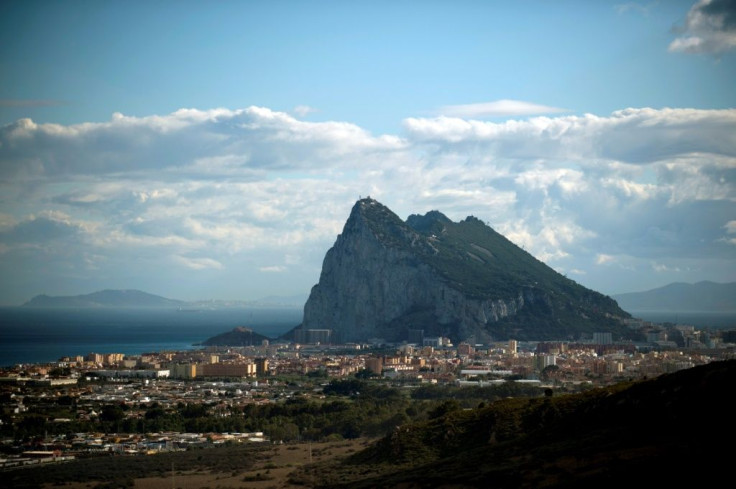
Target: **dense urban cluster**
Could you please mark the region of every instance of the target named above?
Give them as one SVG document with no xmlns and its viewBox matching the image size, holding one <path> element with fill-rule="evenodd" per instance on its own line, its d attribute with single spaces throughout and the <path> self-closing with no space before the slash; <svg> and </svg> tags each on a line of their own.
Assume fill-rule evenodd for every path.
<svg viewBox="0 0 736 489">
<path fill-rule="evenodd" d="M 518 342 L 513 340 L 487 345 L 464 342 L 453 346 L 447 338 L 420 338 L 421 342 L 396 344 L 341 344 L 270 342 L 244 347 L 209 347 L 199 350 L 148 353 L 132 357 L 119 353 L 91 353 L 85 356 L 65 357 L 49 364 L 18 365 L 2 369 L 0 380 L 2 447 L 1 465 L 7 467 L 102 454 L 138 454 L 210 446 L 225 443 L 338 439 L 382 435 L 401 423 L 429 418 L 448 409 L 467 407 L 509 396 L 538 396 L 547 391 L 571 392 L 619 382 L 646 378 L 736 356 L 736 331 L 701 331 L 689 326 L 659 325 L 633 320 L 629 326 L 643 330 L 647 343 L 615 343 L 609 333 L 596 333 L 589 342 Z M 316 333 L 311 338 L 330 339 Z"/>
</svg>

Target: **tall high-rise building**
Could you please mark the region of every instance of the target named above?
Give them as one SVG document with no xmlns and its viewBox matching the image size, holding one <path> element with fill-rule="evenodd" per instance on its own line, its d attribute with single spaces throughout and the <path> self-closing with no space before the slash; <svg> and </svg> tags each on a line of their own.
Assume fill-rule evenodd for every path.
<svg viewBox="0 0 736 489">
<path fill-rule="evenodd" d="M 255 360 L 256 368 L 256 374 L 259 376 L 263 376 L 269 374 L 269 363 L 267 358 L 258 358 Z"/>
<path fill-rule="evenodd" d="M 301 328 L 294 331 L 294 339 L 296 343 L 318 344 L 327 344 L 332 342 L 332 330 L 328 329 L 301 329 Z"/>
<path fill-rule="evenodd" d="M 556 365 L 556 355 L 538 355 L 536 358 L 536 365 L 539 370 L 543 370 L 545 367 Z"/>
<path fill-rule="evenodd" d="M 593 332 L 593 343 L 600 345 L 611 345 L 613 342 L 612 337 L 612 333 L 608 332 Z"/>
<path fill-rule="evenodd" d="M 206 377 L 210 376 L 223 377 L 242 377 L 251 376 L 256 374 L 256 365 L 252 363 L 246 364 L 238 364 L 217 363 L 213 364 L 206 364 L 202 365 L 202 373 L 197 368 L 197 374 Z"/>
<path fill-rule="evenodd" d="M 409 329 L 407 336 L 407 342 L 413 344 L 421 346 L 423 345 L 424 335 L 424 329 Z"/>
<path fill-rule="evenodd" d="M 365 360 L 366 369 L 373 373 L 380 375 L 382 371 L 383 367 L 383 359 L 380 357 L 372 357 Z"/>
<path fill-rule="evenodd" d="M 169 366 L 171 373 L 172 378 L 184 379 L 191 379 L 196 378 L 197 372 L 197 365 L 192 363 L 185 364 L 174 364 Z"/>
</svg>

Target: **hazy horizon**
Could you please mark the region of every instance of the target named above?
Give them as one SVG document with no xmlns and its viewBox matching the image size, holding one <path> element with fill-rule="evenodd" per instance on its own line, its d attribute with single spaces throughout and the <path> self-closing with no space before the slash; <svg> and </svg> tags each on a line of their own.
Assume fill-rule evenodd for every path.
<svg viewBox="0 0 736 489">
<path fill-rule="evenodd" d="M 189 304 L 206 303 L 210 301 L 215 302 L 250 303 L 256 304 L 259 303 L 272 305 L 279 304 L 286 306 L 299 306 L 295 301 L 302 298 L 306 302 L 309 296 L 309 291 L 300 294 L 278 295 L 273 295 L 265 296 L 249 299 L 224 299 L 217 297 L 210 297 L 186 300 L 154 293 L 150 291 L 141 289 L 114 289 L 107 288 L 78 294 L 62 294 L 58 295 L 42 294 L 37 294 L 31 297 L 19 304 L 0 304 L 0 307 L 12 307 L 21 306 L 29 302 L 36 297 L 46 295 L 50 297 L 73 297 L 84 296 L 96 293 L 110 290 L 114 291 L 129 290 L 133 290 L 157 296 L 162 298 L 180 301 Z M 671 282 L 652 289 L 638 290 L 616 294 L 611 294 L 612 297 L 629 294 L 634 294 L 646 292 L 667 287 L 667 286 L 682 283 L 689 285 L 695 285 L 700 282 L 687 283 L 689 282 Z M 726 282 L 714 282 L 706 280 L 701 282 L 710 282 L 722 285 L 736 283 L 736 281 Z M 734 306 L 736 311 L 736 303 Z"/>
<path fill-rule="evenodd" d="M 188 300 L 180 299 L 176 297 L 170 297 L 140 289 L 113 289 L 107 288 L 86 293 L 67 295 L 61 295 L 37 294 L 31 297 L 19 304 L 0 305 L 0 307 L 10 307 L 21 306 L 40 296 L 47 296 L 53 298 L 67 298 L 82 297 L 105 291 L 136 291 L 159 297 L 164 299 L 173 300 L 192 305 L 196 304 L 205 305 L 208 303 L 258 304 L 291 306 L 297 305 L 296 300 L 307 300 L 309 293 L 280 296 L 272 295 L 248 299 L 223 299 L 215 297 L 211 297 Z M 151 307 L 167 307 L 165 306 L 150 306 Z M 135 306 L 121 306 L 124 307 L 137 307 Z M 148 306 L 139 306 L 144 308 Z"/>
<path fill-rule="evenodd" d="M 261 297 L 305 294 L 318 282 L 323 259 L 359 197 L 372 196 L 403 218 L 437 209 L 455 222 L 474 215 L 542 261 L 582 285 L 608 295 L 649 290 L 675 282 L 732 282 L 736 276 L 736 9 L 728 0 L 674 0 L 670 2 L 428 2 L 170 2 L 48 2 L 31 0 L 0 5 L 0 305 L 19 305 L 40 294 L 68 297 L 108 289 L 136 289 L 177 300 L 255 300 Z"/>
</svg>

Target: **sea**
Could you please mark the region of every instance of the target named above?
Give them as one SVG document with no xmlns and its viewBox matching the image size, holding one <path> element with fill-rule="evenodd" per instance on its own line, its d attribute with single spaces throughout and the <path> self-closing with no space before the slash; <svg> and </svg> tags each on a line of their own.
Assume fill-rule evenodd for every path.
<svg viewBox="0 0 736 489">
<path fill-rule="evenodd" d="M 699 329 L 708 329 L 723 330 L 736 329 L 736 311 L 717 312 L 709 311 L 669 311 L 642 310 L 638 311 L 628 311 L 633 317 L 660 324 L 668 323 L 678 325 L 684 325 L 693 326 Z"/>
<path fill-rule="evenodd" d="M 213 336 L 229 331 L 238 326 L 248 327 L 258 333 L 271 338 L 276 338 L 301 323 L 304 309 L 295 307 L 255 307 L 183 310 L 159 308 L 93 309 L 48 309 L 21 307 L 1 307 L 0 312 L 0 366 L 54 362 L 65 356 L 86 355 L 90 353 L 123 353 L 127 355 L 136 355 L 147 352 L 170 350 L 188 350 L 201 348 L 198 344 Z"/>
<path fill-rule="evenodd" d="M 11 365 L 54 362 L 65 356 L 86 355 L 90 353 L 123 353 L 127 355 L 136 355 L 147 352 L 170 350 L 180 351 L 201 348 L 198 344 L 213 336 L 229 331 L 238 326 L 245 326 L 267 337 L 276 338 L 302 322 L 303 309 L 299 307 L 254 307 L 187 310 L 147 308 L 107 309 L 48 309 L 21 307 L 0 307 L 0 367 Z M 630 311 L 634 317 L 658 323 L 672 323 L 710 329 L 736 329 L 736 312 L 696 312 Z"/>
</svg>

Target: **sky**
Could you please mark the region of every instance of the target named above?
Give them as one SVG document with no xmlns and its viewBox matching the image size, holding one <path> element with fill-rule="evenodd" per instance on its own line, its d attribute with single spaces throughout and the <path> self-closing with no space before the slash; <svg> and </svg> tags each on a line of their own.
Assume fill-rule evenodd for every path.
<svg viewBox="0 0 736 489">
<path fill-rule="evenodd" d="M 585 286 L 609 294 L 648 290 L 674 282 L 736 282 L 736 0 L 606 1 L 214 1 L 5 1 L 0 3 L 0 305 L 19 305 L 37 294 L 74 295 L 105 289 L 138 289 L 170 298 L 252 300 L 267 296 L 306 295 L 319 278 L 322 262 L 358 198 L 371 196 L 404 218 L 437 209 L 455 221 L 474 215 L 553 268 Z"/>
</svg>

